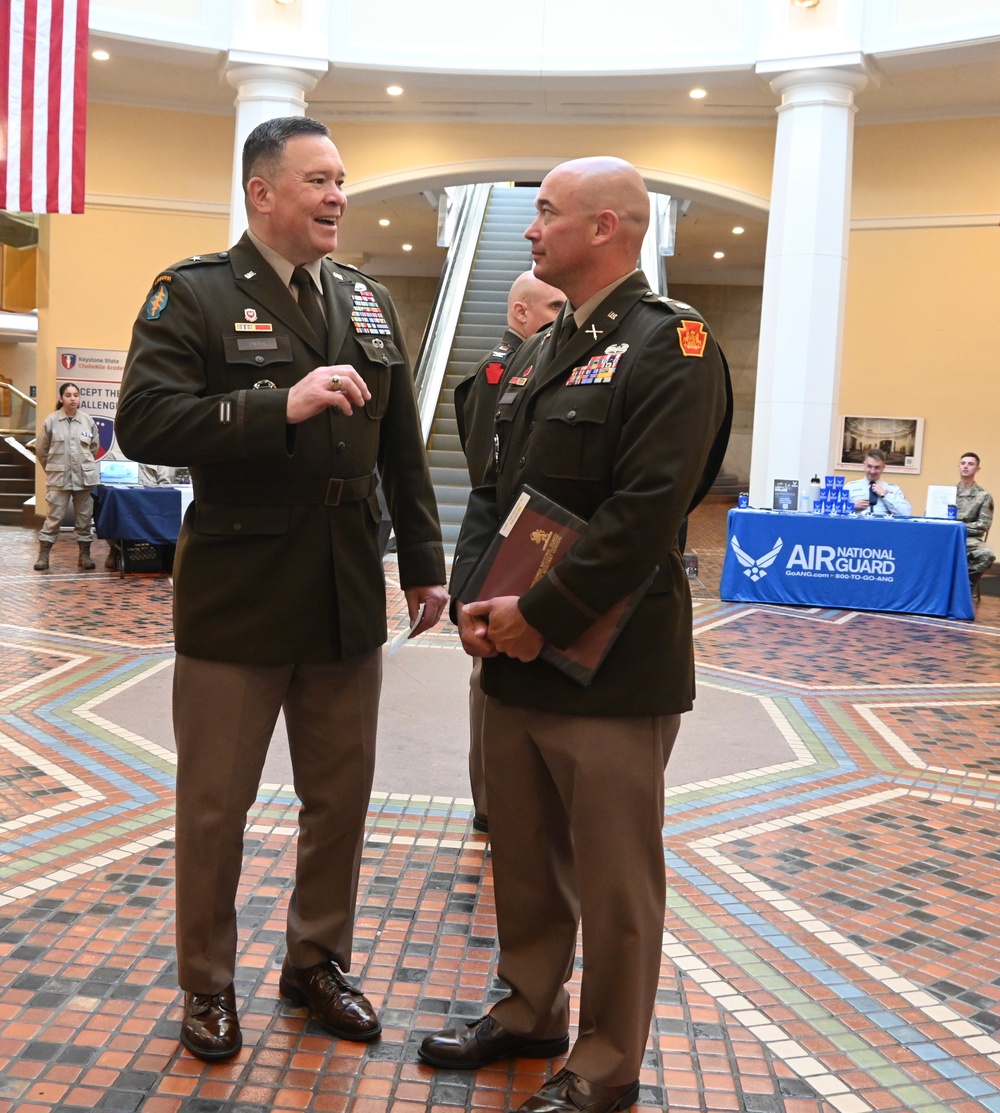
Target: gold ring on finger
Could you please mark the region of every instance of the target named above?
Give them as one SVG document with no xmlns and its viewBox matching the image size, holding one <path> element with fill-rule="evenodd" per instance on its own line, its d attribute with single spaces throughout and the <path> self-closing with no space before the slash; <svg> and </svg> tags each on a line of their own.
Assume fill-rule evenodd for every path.
<svg viewBox="0 0 1000 1113">
<path fill-rule="evenodd" d="M 330 380 L 330 384 L 331 388 L 335 391 L 341 391 L 341 377 L 338 375 L 333 375 Z"/>
</svg>

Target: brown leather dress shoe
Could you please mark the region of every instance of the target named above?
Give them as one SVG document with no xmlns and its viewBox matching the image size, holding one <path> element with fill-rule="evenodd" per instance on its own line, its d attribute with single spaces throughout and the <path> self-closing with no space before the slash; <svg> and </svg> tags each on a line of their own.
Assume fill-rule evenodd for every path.
<svg viewBox="0 0 1000 1113">
<path fill-rule="evenodd" d="M 567 1069 L 563 1069 L 546 1082 L 535 1094 L 519 1107 L 517 1113 L 614 1113 L 630 1108 L 639 1096 L 639 1081 L 615 1087 L 602 1086 L 589 1082 Z"/>
<path fill-rule="evenodd" d="M 196 1057 L 210 1062 L 230 1058 L 238 1053 L 243 1044 L 235 1000 L 234 988 L 232 984 L 218 994 L 185 993 L 184 1007 L 185 1015 L 181 1024 L 180 1043 Z"/>
<path fill-rule="evenodd" d="M 340 1038 L 363 1042 L 373 1040 L 381 1034 L 381 1026 L 373 1006 L 361 992 L 347 983 L 337 965 L 331 960 L 306 968 L 294 968 L 286 956 L 283 964 L 279 984 L 280 993 L 297 1005 L 307 1006 L 327 1032 Z"/>
<path fill-rule="evenodd" d="M 568 1036 L 544 1040 L 515 1035 L 502 1027 L 491 1015 L 487 1015 L 461 1028 L 445 1030 L 425 1037 L 418 1050 L 419 1058 L 432 1065 L 448 1069 L 478 1069 L 500 1059 L 521 1056 L 531 1058 L 551 1058 L 565 1053 L 569 1044 Z"/>
</svg>

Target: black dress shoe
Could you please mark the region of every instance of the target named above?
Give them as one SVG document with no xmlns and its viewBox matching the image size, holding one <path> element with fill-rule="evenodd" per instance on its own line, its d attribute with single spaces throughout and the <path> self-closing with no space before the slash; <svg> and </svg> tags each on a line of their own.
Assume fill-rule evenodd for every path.
<svg viewBox="0 0 1000 1113">
<path fill-rule="evenodd" d="M 381 1026 L 373 1006 L 361 992 L 347 983 L 337 965 L 331 960 L 306 968 L 294 968 L 286 957 L 283 964 L 279 984 L 281 994 L 299 1006 L 307 1006 L 327 1032 L 340 1038 L 364 1042 L 372 1040 L 381 1034 Z"/>
<path fill-rule="evenodd" d="M 180 1041 L 185 1048 L 202 1060 L 211 1061 L 227 1059 L 237 1054 L 242 1047 L 242 1037 L 236 1009 L 234 988 L 231 983 L 226 989 L 217 994 L 185 993 L 185 1015 L 181 1025 Z"/>
<path fill-rule="evenodd" d="M 630 1108 L 639 1096 L 639 1081 L 612 1088 L 591 1083 L 567 1069 L 563 1069 L 546 1082 L 535 1094 L 519 1107 L 517 1113 L 614 1113 Z"/>
<path fill-rule="evenodd" d="M 489 823 L 487 815 L 483 813 L 475 812 L 472 821 L 472 829 L 480 833 L 489 833 Z"/>
<path fill-rule="evenodd" d="M 521 1056 L 531 1058 L 551 1058 L 565 1053 L 569 1044 L 568 1036 L 544 1040 L 522 1037 L 508 1032 L 489 1014 L 461 1028 L 445 1030 L 425 1037 L 418 1050 L 419 1057 L 432 1065 L 448 1069 L 477 1069 L 500 1059 Z"/>
</svg>

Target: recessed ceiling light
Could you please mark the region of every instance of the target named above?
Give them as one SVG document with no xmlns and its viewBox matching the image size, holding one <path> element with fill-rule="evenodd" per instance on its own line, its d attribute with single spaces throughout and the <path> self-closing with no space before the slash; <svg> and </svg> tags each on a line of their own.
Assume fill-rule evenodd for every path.
<svg viewBox="0 0 1000 1113">
<path fill-rule="evenodd" d="M 741 226 L 737 225 L 738 226 L 733 227 L 732 232 L 735 235 L 740 235 L 744 233 L 745 229 Z"/>
<path fill-rule="evenodd" d="M 405 242 L 402 246 L 402 250 L 407 252 L 413 250 L 413 245 Z"/>
<path fill-rule="evenodd" d="M 398 85 L 391 85 L 386 88 L 387 94 L 391 96 L 401 96 L 404 91 L 402 87 Z"/>
<path fill-rule="evenodd" d="M 725 253 L 721 251 L 716 251 L 713 256 L 717 260 L 725 258 Z"/>
<path fill-rule="evenodd" d="M 110 59 L 110 55 L 107 51 L 100 49 L 92 51 L 92 59 L 99 61 L 106 61 Z"/>
<path fill-rule="evenodd" d="M 391 223 L 389 219 L 384 217 L 380 218 L 378 222 L 380 226 L 384 227 L 388 227 Z"/>
<path fill-rule="evenodd" d="M 702 88 L 694 88 L 689 93 L 689 97 L 697 100 L 704 99 L 708 95 L 706 90 Z"/>
</svg>

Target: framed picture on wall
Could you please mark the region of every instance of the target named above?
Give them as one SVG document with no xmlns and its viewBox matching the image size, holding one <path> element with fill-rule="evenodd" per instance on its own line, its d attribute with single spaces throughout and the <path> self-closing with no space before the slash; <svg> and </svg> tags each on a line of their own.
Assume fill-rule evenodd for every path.
<svg viewBox="0 0 1000 1113">
<path fill-rule="evenodd" d="M 921 463 L 924 419 L 915 417 L 886 417 L 841 415 L 840 455 L 834 466 L 846 470 L 863 470 L 865 455 L 876 447 L 884 452 L 887 460 L 885 472 L 914 473 L 921 472 Z"/>
</svg>

